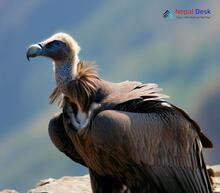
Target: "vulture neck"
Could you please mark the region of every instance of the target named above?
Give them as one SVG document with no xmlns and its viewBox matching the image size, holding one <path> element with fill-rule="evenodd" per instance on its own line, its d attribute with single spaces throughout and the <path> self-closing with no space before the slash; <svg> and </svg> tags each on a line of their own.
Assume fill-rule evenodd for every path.
<svg viewBox="0 0 220 193">
<path fill-rule="evenodd" d="M 55 62 L 55 79 L 58 87 L 61 88 L 62 91 L 66 85 L 71 81 L 75 79 L 77 75 L 77 69 L 79 61 L 78 57 L 74 60 L 70 60 L 63 64 L 62 64 Z"/>
<path fill-rule="evenodd" d="M 62 95 L 66 97 L 65 102 L 67 102 L 69 107 L 68 113 L 71 121 L 75 129 L 80 130 L 78 129 L 86 128 L 89 124 L 92 116 L 95 109 L 99 108 L 98 100 L 94 100 L 98 90 L 100 80 L 97 72 L 92 63 L 88 62 L 83 62 L 81 61 L 76 64 L 68 63 L 60 65 L 55 64 L 55 78 L 57 83 L 57 87 L 51 95 L 50 98 L 51 103 L 57 101 Z"/>
</svg>

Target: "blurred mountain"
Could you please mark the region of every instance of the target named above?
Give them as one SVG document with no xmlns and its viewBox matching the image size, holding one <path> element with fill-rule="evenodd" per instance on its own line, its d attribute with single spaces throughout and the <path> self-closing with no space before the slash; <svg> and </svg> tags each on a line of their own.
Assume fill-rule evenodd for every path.
<svg viewBox="0 0 220 193">
<path fill-rule="evenodd" d="M 1 113 L 0 122 L 2 127 L 1 132 L 3 134 L 12 128 L 21 124 L 42 109 L 48 102 L 47 98 L 53 87 L 53 77 L 51 64 L 47 60 L 28 62 L 25 55 L 27 47 L 32 43 L 36 41 L 39 41 L 51 35 L 55 32 L 62 30 L 70 32 L 73 25 L 75 28 L 95 11 L 95 8 L 101 4 L 99 0 L 94 2 L 86 1 L 62 1 L 62 3 L 47 0 L 31 1 L 18 0 L 16 1 L 1 1 L 0 6 L 0 21 L 1 29 L 0 33 L 1 51 L 1 79 L 0 84 L 1 96 L 0 105 L 3 110 L 4 108 L 4 113 Z M 16 107 L 16 111 L 10 112 L 13 107 Z"/>
<path fill-rule="evenodd" d="M 73 163 L 59 152 L 51 143 L 47 133 L 47 125 L 50 118 L 59 109 L 48 107 L 48 97 L 54 85 L 51 61 L 44 59 L 35 59 L 28 63 L 25 57 L 26 48 L 31 44 L 42 40 L 59 31 L 64 31 L 72 34 L 79 43 L 82 49 L 80 58 L 90 60 L 96 60 L 100 70 L 101 77 L 114 82 L 130 79 L 145 82 L 155 82 L 161 84 L 167 94 L 171 96 L 170 101 L 187 110 L 193 118 L 200 120 L 207 119 L 206 124 L 201 121 L 209 137 L 213 139 L 219 122 L 217 118 L 213 121 L 209 106 L 206 97 L 211 99 L 219 93 L 219 87 L 209 92 L 204 91 L 215 84 L 220 71 L 220 57 L 219 53 L 220 47 L 220 28 L 219 24 L 220 18 L 220 1 L 198 2 L 173 2 L 155 1 L 147 2 L 143 0 L 136 1 L 132 0 L 90 1 L 86 0 L 76 1 L 69 1 L 65 0 L 61 2 L 48 0 L 30 1 L 19 0 L 13 1 L 1 0 L 0 5 L 0 26 L 1 79 L 0 83 L 1 95 L 0 105 L 2 109 L 0 119 L 1 126 L 0 133 L 0 171 L 5 174 L 0 176 L 0 189 L 10 187 L 22 191 L 32 186 L 42 178 L 53 177 L 59 177 L 65 175 L 78 175 L 86 172 L 86 170 Z M 162 17 L 164 11 L 168 9 L 175 10 L 175 8 L 208 8 L 212 10 L 212 15 L 210 19 L 166 19 Z M 209 162 L 220 162 L 220 155 L 210 155 Z M 215 107 L 220 106 L 216 99 Z M 205 111 L 204 115 L 197 113 Z M 211 119 L 212 124 L 208 124 Z"/>
<path fill-rule="evenodd" d="M 215 79 L 214 83 L 209 83 L 205 85 L 204 86 L 203 91 L 202 89 L 200 93 L 201 95 L 201 99 L 197 106 L 197 113 L 196 118 L 197 116 L 198 121 L 203 128 L 207 128 L 208 129 L 208 133 L 212 140 L 214 144 L 214 147 L 212 151 L 206 151 L 207 157 L 209 162 L 214 163 L 219 163 L 219 156 L 220 142 L 219 144 L 220 128 L 219 122 L 220 108 L 219 102 L 220 100 L 220 86 L 219 84 L 220 80 L 220 76 L 219 76 Z"/>
</svg>

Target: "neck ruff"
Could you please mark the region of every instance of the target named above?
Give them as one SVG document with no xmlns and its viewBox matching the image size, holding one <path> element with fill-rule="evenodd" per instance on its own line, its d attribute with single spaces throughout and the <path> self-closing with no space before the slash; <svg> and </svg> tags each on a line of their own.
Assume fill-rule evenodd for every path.
<svg viewBox="0 0 220 193">
<path fill-rule="evenodd" d="M 59 102 L 62 106 L 62 97 L 65 96 L 69 98 L 71 102 L 76 104 L 80 107 L 82 111 L 86 111 L 91 103 L 92 97 L 95 93 L 97 90 L 97 80 L 99 80 L 99 77 L 97 72 L 93 65 L 93 63 L 80 61 L 77 65 L 77 72 L 75 76 L 72 71 L 73 66 L 70 64 L 63 64 L 65 65 L 55 67 L 55 78 L 57 83 L 57 87 L 55 88 L 53 92 L 50 96 L 50 103 Z"/>
</svg>

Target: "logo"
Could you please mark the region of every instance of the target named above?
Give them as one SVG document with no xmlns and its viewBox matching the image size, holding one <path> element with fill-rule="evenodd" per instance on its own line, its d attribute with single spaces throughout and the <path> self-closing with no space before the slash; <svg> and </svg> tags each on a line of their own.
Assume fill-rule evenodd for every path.
<svg viewBox="0 0 220 193">
<path fill-rule="evenodd" d="M 163 13 L 163 17 L 166 18 L 173 18 L 173 15 L 171 11 L 167 10 Z"/>
<path fill-rule="evenodd" d="M 210 19 L 212 14 L 212 10 L 210 9 L 200 9 L 198 8 L 194 9 L 196 8 L 188 9 L 181 9 L 177 8 L 179 9 L 175 9 L 171 11 L 172 10 L 167 10 L 163 13 L 163 17 L 166 18 L 173 18 L 175 17 L 177 19 L 202 19 L 207 18 L 205 19 Z"/>
</svg>

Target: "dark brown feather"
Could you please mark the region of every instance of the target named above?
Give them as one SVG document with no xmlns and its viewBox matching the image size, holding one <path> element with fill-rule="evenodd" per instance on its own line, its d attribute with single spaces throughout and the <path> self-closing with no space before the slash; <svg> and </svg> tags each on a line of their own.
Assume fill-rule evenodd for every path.
<svg viewBox="0 0 220 193">
<path fill-rule="evenodd" d="M 209 180 L 206 171 L 201 150 L 201 132 L 199 127 L 189 117 L 186 113 L 165 101 L 166 96 L 159 92 L 162 90 L 155 84 L 144 84 L 137 82 L 128 81 L 120 83 L 111 83 L 99 79 L 97 72 L 94 68 L 87 64 L 83 63 L 79 63 L 78 70 L 78 76 L 68 84 L 68 90 L 65 94 L 71 102 L 81 107 L 84 111 L 88 110 L 89 106 L 92 102 L 98 102 L 101 106 L 95 114 L 91 123 L 88 128 L 83 129 L 77 133 L 75 129 L 68 129 L 66 132 L 80 156 L 88 167 L 97 173 L 101 178 L 104 176 L 111 176 L 120 181 L 125 183 L 131 190 L 139 193 L 143 192 L 168 193 L 210 193 L 211 191 Z M 55 90 L 51 97 L 53 102 L 57 100 L 61 94 L 59 89 Z"/>
<path fill-rule="evenodd" d="M 176 193 L 208 193 L 212 192 L 209 180 L 203 160 L 202 147 L 198 134 L 191 123 L 177 111 L 171 109 L 170 111 L 153 113 L 132 113 L 108 110 L 98 114 L 93 122 L 90 137 L 93 141 L 93 145 L 85 146 L 86 150 L 95 148 L 91 157 L 86 162 L 100 174 L 104 173 L 114 175 L 116 174 L 122 178 L 126 177 L 131 188 L 136 183 L 143 188 L 141 192 Z M 149 188 L 148 192 L 143 190 Z M 100 153 L 102 153 L 102 157 L 99 157 Z M 134 180 L 133 176 L 137 177 Z"/>
</svg>

